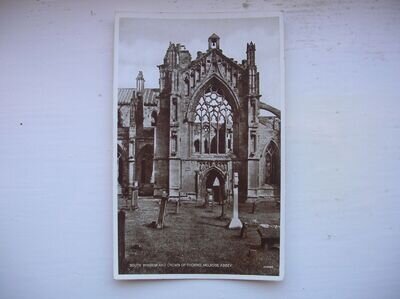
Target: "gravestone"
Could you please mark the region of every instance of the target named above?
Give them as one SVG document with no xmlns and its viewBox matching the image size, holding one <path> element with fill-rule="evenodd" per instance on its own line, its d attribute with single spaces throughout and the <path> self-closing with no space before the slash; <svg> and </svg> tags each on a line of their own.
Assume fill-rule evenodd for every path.
<svg viewBox="0 0 400 299">
<path fill-rule="evenodd" d="M 168 200 L 168 196 L 166 191 L 163 191 L 161 200 L 159 214 L 157 224 L 157 229 L 163 229 L 165 215 L 166 205 Z"/>
<path fill-rule="evenodd" d="M 234 173 L 233 184 L 233 215 L 231 221 L 229 225 L 229 229 L 241 229 L 243 225 L 239 218 L 238 211 L 238 180 L 239 182 L 238 173 L 236 172 Z"/>
<path fill-rule="evenodd" d="M 214 201 L 218 200 L 218 201 L 221 206 L 221 214 L 219 217 L 219 219 L 224 220 L 225 218 L 225 200 L 223 195 L 221 191 L 220 181 L 219 181 L 218 177 L 216 177 L 213 184 L 213 190 L 214 194 L 216 194 L 212 201 Z"/>
<path fill-rule="evenodd" d="M 125 248 L 125 221 L 126 215 L 124 211 L 120 210 L 118 213 L 118 255 L 119 269 L 122 274 L 125 270 L 126 271 Z"/>
<path fill-rule="evenodd" d="M 138 203 L 138 182 L 136 181 L 134 181 L 133 185 L 132 198 L 132 202 L 131 209 L 133 208 L 135 210 L 139 208 Z"/>
</svg>

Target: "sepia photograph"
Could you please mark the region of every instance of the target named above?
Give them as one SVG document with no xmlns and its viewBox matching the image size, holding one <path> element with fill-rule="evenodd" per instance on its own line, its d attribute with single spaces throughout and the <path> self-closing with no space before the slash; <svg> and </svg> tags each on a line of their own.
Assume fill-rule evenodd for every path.
<svg viewBox="0 0 400 299">
<path fill-rule="evenodd" d="M 139 299 L 400 299 L 400 137 L 400 87 L 400 0 L 292 0 L 154 0 L 138 1 L 0 0 L 0 136 L 0 299 L 134 298 Z"/>
<path fill-rule="evenodd" d="M 282 280 L 283 274 L 284 202 L 284 96 L 283 35 L 281 16 L 238 17 L 234 16 L 196 16 L 189 18 L 146 16 L 121 14 L 116 17 L 115 32 L 114 90 L 114 279 L 208 278 L 262 280 Z"/>
</svg>

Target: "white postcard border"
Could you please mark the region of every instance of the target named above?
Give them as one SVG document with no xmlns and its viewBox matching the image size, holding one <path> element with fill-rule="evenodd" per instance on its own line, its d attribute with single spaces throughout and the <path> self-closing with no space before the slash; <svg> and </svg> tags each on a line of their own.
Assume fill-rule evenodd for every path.
<svg viewBox="0 0 400 299">
<path fill-rule="evenodd" d="M 113 194 L 113 277 L 117 280 L 131 280 L 198 279 L 247 280 L 270 281 L 282 281 L 284 277 L 285 267 L 285 227 L 286 183 L 285 179 L 286 165 L 286 124 L 285 101 L 285 81 L 284 38 L 283 13 L 249 12 L 245 13 L 241 12 L 217 12 L 207 13 L 203 12 L 199 13 L 187 12 L 176 13 L 168 12 L 116 12 L 114 28 L 113 85 L 113 148 L 112 152 L 113 158 L 112 163 L 113 175 L 112 182 L 113 186 L 112 190 Z M 223 18 L 227 19 L 242 18 L 270 18 L 275 17 L 279 18 L 280 44 L 280 60 L 281 76 L 280 80 L 281 90 L 280 96 L 281 110 L 281 188 L 280 200 L 281 202 L 280 217 L 280 232 L 279 267 L 279 275 L 275 276 L 263 275 L 220 274 L 119 274 L 118 263 L 118 188 L 117 179 L 118 175 L 117 162 L 117 147 L 118 129 L 117 125 L 118 91 L 119 26 L 121 18 L 141 18 L 164 19 L 208 19 Z"/>
</svg>

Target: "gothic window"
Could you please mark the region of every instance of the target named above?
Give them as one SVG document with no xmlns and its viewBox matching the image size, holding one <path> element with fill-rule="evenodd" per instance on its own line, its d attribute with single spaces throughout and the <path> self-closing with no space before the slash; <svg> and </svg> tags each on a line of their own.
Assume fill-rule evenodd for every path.
<svg viewBox="0 0 400 299">
<path fill-rule="evenodd" d="M 228 132 L 227 128 L 231 129 L 233 124 L 233 114 L 231 106 L 222 94 L 215 90 L 209 88 L 200 99 L 196 107 L 194 123 L 199 129 L 200 140 L 204 140 L 200 144 L 204 143 L 204 147 L 200 149 L 200 152 L 206 154 L 212 153 L 213 154 L 221 154 L 225 153 L 231 149 L 232 135 Z"/>
<path fill-rule="evenodd" d="M 216 136 L 214 136 L 211 141 L 211 153 L 217 153 L 217 143 Z"/>
<path fill-rule="evenodd" d="M 251 131 L 250 140 L 251 142 L 250 153 L 252 156 L 256 153 L 257 149 L 257 136 L 255 131 Z"/>
<path fill-rule="evenodd" d="M 265 177 L 266 179 L 265 183 L 272 185 L 280 185 L 280 161 L 279 150 L 274 142 L 271 141 L 268 145 L 267 147 L 266 154 Z"/>
<path fill-rule="evenodd" d="M 204 152 L 208 153 L 209 152 L 208 141 L 209 140 L 205 139 L 204 144 Z"/>
<path fill-rule="evenodd" d="M 177 151 L 177 137 L 176 132 L 172 132 L 171 135 L 171 153 L 172 155 L 176 155 Z"/>
<path fill-rule="evenodd" d="M 200 142 L 198 139 L 194 141 L 194 144 L 195 152 L 198 153 L 200 152 Z"/>
<path fill-rule="evenodd" d="M 256 120 L 256 101 L 253 100 L 251 104 L 252 105 L 251 109 L 252 107 L 252 121 L 255 122 Z"/>
<path fill-rule="evenodd" d="M 177 121 L 178 119 L 178 107 L 177 98 L 173 98 L 172 104 L 173 103 L 172 119 L 173 121 Z"/>
<path fill-rule="evenodd" d="M 195 82 L 196 84 L 195 79 L 195 73 L 192 71 L 190 75 L 191 81 L 191 87 L 194 88 L 195 86 Z"/>
<path fill-rule="evenodd" d="M 184 80 L 185 84 L 185 90 L 186 96 L 188 96 L 190 91 L 190 80 L 188 75 L 187 74 Z"/>
</svg>

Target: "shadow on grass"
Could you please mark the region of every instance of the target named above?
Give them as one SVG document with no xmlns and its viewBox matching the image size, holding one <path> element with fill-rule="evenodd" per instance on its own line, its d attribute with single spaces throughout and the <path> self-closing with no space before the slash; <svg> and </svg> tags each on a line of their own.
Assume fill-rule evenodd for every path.
<svg viewBox="0 0 400 299">
<path fill-rule="evenodd" d="M 200 221 L 197 221 L 197 224 L 216 227 L 222 228 L 226 228 L 228 226 L 225 224 L 220 224 L 208 223 Z"/>
</svg>

